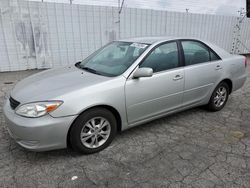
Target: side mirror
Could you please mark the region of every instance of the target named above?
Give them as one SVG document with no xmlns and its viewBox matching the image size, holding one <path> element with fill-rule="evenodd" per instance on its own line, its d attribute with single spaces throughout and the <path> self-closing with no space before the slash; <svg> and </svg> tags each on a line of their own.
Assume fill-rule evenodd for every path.
<svg viewBox="0 0 250 188">
<path fill-rule="evenodd" d="M 153 69 L 151 68 L 144 67 L 146 68 L 139 68 L 134 72 L 133 77 L 134 78 L 147 77 L 151 77 L 153 74 Z"/>
</svg>

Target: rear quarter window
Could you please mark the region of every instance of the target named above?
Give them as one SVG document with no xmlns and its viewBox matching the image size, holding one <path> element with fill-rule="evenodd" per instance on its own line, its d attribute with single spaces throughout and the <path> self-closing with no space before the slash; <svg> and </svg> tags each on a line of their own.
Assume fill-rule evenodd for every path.
<svg viewBox="0 0 250 188">
<path fill-rule="evenodd" d="M 211 61 L 216 61 L 221 59 L 217 56 L 219 55 L 217 55 L 212 51 L 210 49 L 210 55 Z"/>
</svg>

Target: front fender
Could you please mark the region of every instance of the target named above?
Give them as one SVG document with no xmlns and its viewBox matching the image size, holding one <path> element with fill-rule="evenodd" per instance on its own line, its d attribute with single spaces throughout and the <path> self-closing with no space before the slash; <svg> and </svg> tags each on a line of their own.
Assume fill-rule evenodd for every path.
<svg viewBox="0 0 250 188">
<path fill-rule="evenodd" d="M 123 126 L 127 125 L 127 123 L 125 97 L 124 87 L 126 79 L 121 76 L 103 83 L 94 85 L 86 88 L 83 88 L 79 90 L 70 92 L 58 98 L 64 101 L 64 102 L 59 108 L 49 114 L 54 117 L 61 117 L 74 115 L 78 115 L 87 109 L 97 106 L 104 105 L 110 106 L 116 109 L 120 115 Z"/>
</svg>

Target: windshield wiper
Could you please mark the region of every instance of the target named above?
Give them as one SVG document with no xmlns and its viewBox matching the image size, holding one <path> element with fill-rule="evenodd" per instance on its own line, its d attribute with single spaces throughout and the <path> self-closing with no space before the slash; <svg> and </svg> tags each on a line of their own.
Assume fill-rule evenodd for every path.
<svg viewBox="0 0 250 188">
<path fill-rule="evenodd" d="M 93 73 L 98 74 L 97 71 L 88 67 L 81 66 L 80 63 L 82 62 L 78 62 L 74 65 L 79 68 L 87 71 Z"/>
<path fill-rule="evenodd" d="M 80 63 L 82 62 L 77 62 L 75 65 L 77 68 L 88 71 L 89 72 L 99 75 L 106 76 L 104 74 L 93 69 L 88 67 L 83 66 L 82 67 Z"/>
<path fill-rule="evenodd" d="M 81 68 L 80 63 L 82 62 L 78 62 L 74 64 L 76 65 L 75 66 L 79 68 Z"/>
<path fill-rule="evenodd" d="M 102 75 L 101 73 L 91 68 L 87 67 L 83 67 L 79 66 L 80 68 L 87 71 L 95 74 Z"/>
</svg>

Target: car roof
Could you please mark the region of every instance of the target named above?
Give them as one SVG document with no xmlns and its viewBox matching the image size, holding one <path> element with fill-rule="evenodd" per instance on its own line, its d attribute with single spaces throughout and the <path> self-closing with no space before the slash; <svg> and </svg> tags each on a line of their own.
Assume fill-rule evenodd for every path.
<svg viewBox="0 0 250 188">
<path fill-rule="evenodd" d="M 183 37 L 167 36 L 155 36 L 153 37 L 138 37 L 134 38 L 120 39 L 119 41 L 133 42 L 140 43 L 152 44 L 158 42 L 166 41 L 171 40 L 183 39 L 200 40 L 197 38 L 192 38 L 188 37 L 188 38 Z"/>
</svg>

